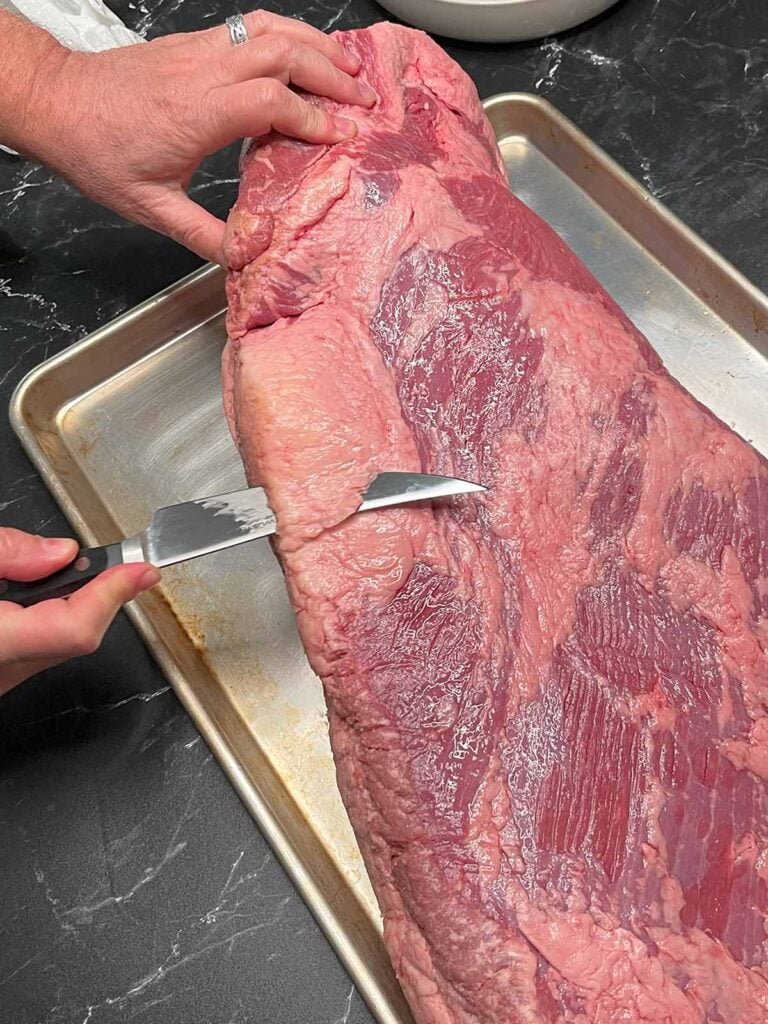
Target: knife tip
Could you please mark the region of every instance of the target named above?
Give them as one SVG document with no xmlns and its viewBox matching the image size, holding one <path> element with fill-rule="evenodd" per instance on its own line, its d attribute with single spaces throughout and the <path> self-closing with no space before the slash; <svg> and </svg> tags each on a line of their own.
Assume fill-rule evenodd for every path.
<svg viewBox="0 0 768 1024">
<path fill-rule="evenodd" d="M 457 480 L 454 481 L 461 486 L 461 493 L 469 493 L 486 492 L 490 489 L 484 485 L 474 481 L 462 480 Z"/>
</svg>

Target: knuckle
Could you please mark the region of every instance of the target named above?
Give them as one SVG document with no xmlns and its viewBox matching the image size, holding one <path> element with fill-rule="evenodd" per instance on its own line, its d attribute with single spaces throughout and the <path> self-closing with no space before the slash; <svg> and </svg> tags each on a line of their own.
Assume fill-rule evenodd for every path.
<svg viewBox="0 0 768 1024">
<path fill-rule="evenodd" d="M 259 102 L 272 111 L 285 102 L 285 94 L 287 90 L 280 83 L 273 79 L 262 79 L 257 84 L 256 89 Z"/>
<path fill-rule="evenodd" d="M 203 225 L 196 223 L 179 224 L 179 241 L 183 243 L 189 249 L 196 252 L 201 250 L 207 240 L 207 234 Z"/>
<path fill-rule="evenodd" d="M 166 219 L 166 206 L 161 197 L 152 190 L 142 185 L 128 185 L 124 191 L 126 209 L 130 210 L 131 217 L 139 223 L 149 226 L 164 226 Z"/>
<path fill-rule="evenodd" d="M 101 642 L 102 636 L 101 632 L 95 624 L 87 622 L 83 622 L 77 624 L 73 630 L 70 640 L 70 653 L 74 656 L 84 656 L 92 654 L 97 650 Z"/>
<path fill-rule="evenodd" d="M 245 23 L 248 30 L 253 33 L 264 32 L 273 24 L 274 16 L 268 12 L 261 10 L 255 10 L 244 16 Z"/>
<path fill-rule="evenodd" d="M 99 646 L 104 631 L 99 628 L 98 622 L 88 614 L 83 614 L 77 618 L 73 617 L 72 609 L 67 607 L 60 623 L 62 633 L 67 637 L 67 650 L 70 657 L 79 657 L 86 654 L 92 654 Z"/>
<path fill-rule="evenodd" d="M 311 65 L 319 70 L 329 72 L 336 72 L 337 70 L 331 60 L 324 53 L 312 46 L 301 44 L 300 50 L 296 55 L 296 59 L 300 59 L 306 65 Z"/>
<path fill-rule="evenodd" d="M 319 129 L 323 129 L 331 123 L 331 118 L 327 113 L 312 103 L 303 101 L 303 112 L 305 121 L 314 128 Z"/>
<path fill-rule="evenodd" d="M 220 88 L 212 88 L 206 93 L 197 106 L 197 122 L 206 131 L 212 127 L 219 125 L 226 120 L 228 109 L 225 93 Z"/>
<path fill-rule="evenodd" d="M 283 67 L 291 63 L 296 54 L 296 44 L 285 35 L 276 33 L 269 36 L 264 43 L 264 54 L 268 61 L 280 67 Z"/>
</svg>

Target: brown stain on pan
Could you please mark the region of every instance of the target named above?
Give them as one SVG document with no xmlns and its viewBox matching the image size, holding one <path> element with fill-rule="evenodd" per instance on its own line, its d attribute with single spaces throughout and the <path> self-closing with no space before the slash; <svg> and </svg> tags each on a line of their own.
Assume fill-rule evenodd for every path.
<svg viewBox="0 0 768 1024">
<path fill-rule="evenodd" d="M 166 610 L 173 616 L 181 630 L 192 644 L 198 654 L 205 657 L 207 650 L 205 634 L 201 624 L 201 619 L 200 615 L 187 616 L 181 615 L 175 605 L 172 594 L 168 592 L 173 587 L 164 581 L 162 585 L 152 590 L 150 595 L 152 600 L 164 606 L 164 610 L 160 610 L 161 614 Z"/>
<path fill-rule="evenodd" d="M 88 457 L 96 446 L 99 440 L 98 436 L 90 439 L 81 439 L 76 446 L 76 449 L 81 456 Z"/>
<path fill-rule="evenodd" d="M 223 638 L 235 632 L 236 626 L 216 605 L 206 587 L 194 578 L 166 579 L 151 595 L 162 603 L 172 616 L 211 676 L 216 679 L 225 691 L 235 689 L 220 674 L 214 660 L 215 655 L 209 646 L 208 637 L 212 632 Z M 255 664 L 253 670 L 253 683 L 259 690 L 274 693 L 276 687 L 274 681 Z M 206 611 L 181 611 L 179 605 L 204 607 Z"/>
<path fill-rule="evenodd" d="M 175 581 L 165 580 L 158 594 L 171 612 L 199 655 L 204 657 L 209 653 L 206 634 L 203 624 L 205 622 L 208 629 L 212 626 L 221 626 L 228 625 L 221 614 L 215 610 L 204 615 L 198 612 L 181 612 L 178 606 L 181 602 L 181 596 L 180 591 L 184 590 L 184 597 L 189 603 L 189 581 Z M 192 587 L 199 591 L 203 589 L 193 583 Z M 191 604 L 195 604 L 193 593 Z"/>
<path fill-rule="evenodd" d="M 751 312 L 751 316 L 755 332 L 762 333 L 768 332 L 768 314 L 761 308 L 753 306 Z"/>
</svg>

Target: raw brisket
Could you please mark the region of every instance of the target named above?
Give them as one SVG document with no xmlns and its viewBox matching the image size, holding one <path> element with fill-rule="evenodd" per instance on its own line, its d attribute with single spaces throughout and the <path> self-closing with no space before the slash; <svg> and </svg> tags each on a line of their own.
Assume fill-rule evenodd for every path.
<svg viewBox="0 0 768 1024">
<path fill-rule="evenodd" d="M 250 148 L 228 234 L 229 345 L 224 364 L 226 410 L 251 482 L 265 485 L 280 522 L 279 550 L 306 651 L 325 688 L 338 782 L 380 902 L 389 954 L 420 1024 L 763 1024 L 767 1021 L 768 733 L 768 464 L 673 381 L 650 346 L 557 235 L 509 192 L 493 136 L 470 80 L 430 39 L 408 29 L 379 25 L 338 37 L 363 59 L 363 74 L 381 96 L 353 141 L 329 149 L 274 138 Z M 436 507 L 378 512 L 342 523 L 377 470 L 418 469 L 481 480 L 489 494 Z"/>
</svg>

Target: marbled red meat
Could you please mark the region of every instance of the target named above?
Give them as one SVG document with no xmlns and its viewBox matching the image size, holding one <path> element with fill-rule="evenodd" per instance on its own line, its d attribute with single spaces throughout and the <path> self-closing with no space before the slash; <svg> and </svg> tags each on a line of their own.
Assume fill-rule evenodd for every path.
<svg viewBox="0 0 768 1024">
<path fill-rule="evenodd" d="M 341 35 L 381 97 L 353 141 L 328 149 L 273 138 L 250 148 L 228 233 L 229 344 L 224 365 L 226 409 L 250 479 L 266 486 L 280 523 L 279 552 L 309 659 L 324 683 L 339 784 L 382 909 L 388 951 L 420 1024 L 764 1024 L 768 1019 L 766 959 L 768 720 L 768 465 L 670 378 L 654 351 L 556 234 L 509 192 L 492 134 L 470 81 L 436 44 L 417 32 L 380 25 Z M 388 510 L 344 521 L 377 470 L 418 469 L 481 480 L 490 492 L 430 508 Z"/>
</svg>

